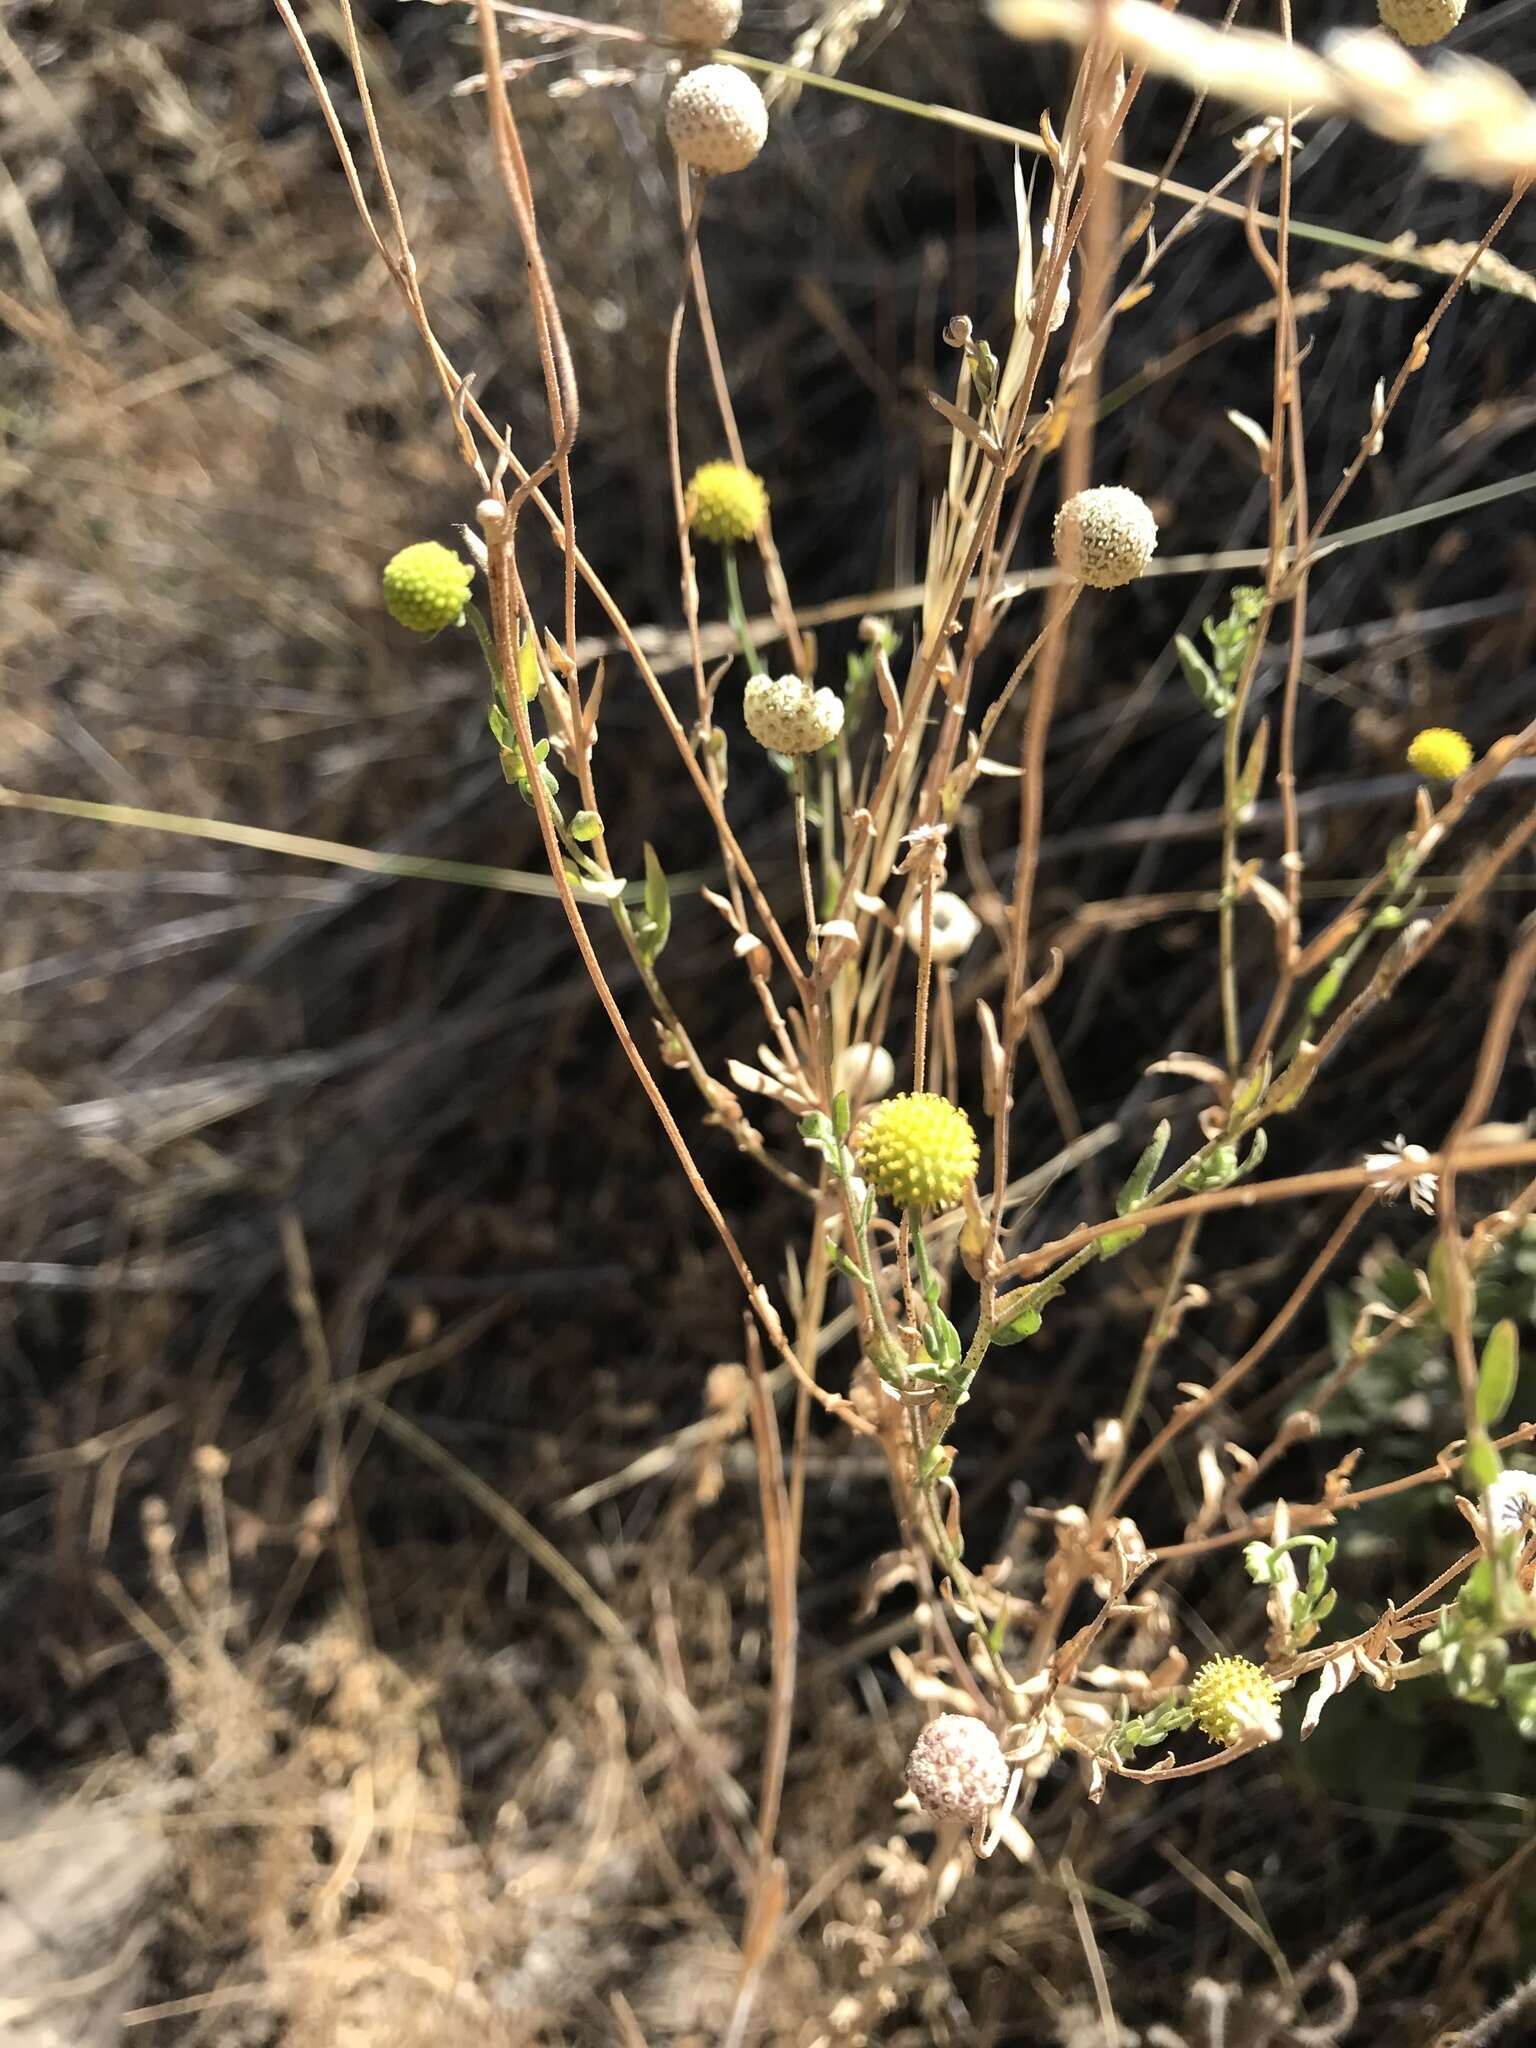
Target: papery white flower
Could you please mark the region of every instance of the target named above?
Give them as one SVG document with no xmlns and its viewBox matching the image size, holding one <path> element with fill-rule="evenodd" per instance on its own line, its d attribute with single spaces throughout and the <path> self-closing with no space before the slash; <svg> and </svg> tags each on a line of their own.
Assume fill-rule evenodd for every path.
<svg viewBox="0 0 1536 2048">
<path fill-rule="evenodd" d="M 917 826 L 905 836 L 902 843 L 915 853 L 930 849 L 942 849 L 950 828 L 944 823 L 931 823 Z M 904 873 L 906 862 L 895 871 Z"/>
<path fill-rule="evenodd" d="M 1277 162 L 1285 148 L 1285 124 L 1281 117 L 1272 115 L 1246 129 L 1233 138 L 1234 147 L 1243 157 L 1254 157 L 1269 163 Z M 1300 147 L 1301 138 L 1292 130 L 1289 146 L 1293 152 Z"/>
<path fill-rule="evenodd" d="M 1521 1531 L 1536 1520 L 1536 1474 L 1517 1469 L 1507 1469 L 1492 1481 L 1486 1491 L 1486 1506 L 1495 1535 Z"/>
<path fill-rule="evenodd" d="M 980 921 L 963 899 L 949 891 L 937 890 L 932 897 L 930 950 L 933 961 L 944 963 L 957 961 L 968 951 L 981 929 Z M 921 949 L 923 932 L 923 904 L 920 896 L 910 907 L 903 924 L 903 935 L 914 952 Z"/>
<path fill-rule="evenodd" d="M 1385 1174 L 1403 1165 L 1421 1166 L 1433 1156 L 1423 1147 L 1409 1142 L 1400 1132 L 1384 1152 L 1365 1156 L 1363 1163 L 1366 1171 L 1373 1174 Z M 1430 1214 L 1434 1211 L 1438 1184 L 1437 1175 L 1431 1171 L 1418 1171 L 1406 1184 L 1411 1206 L 1422 1213 Z M 1400 1180 L 1386 1190 L 1385 1199 L 1394 1201 L 1405 1184 Z"/>
</svg>

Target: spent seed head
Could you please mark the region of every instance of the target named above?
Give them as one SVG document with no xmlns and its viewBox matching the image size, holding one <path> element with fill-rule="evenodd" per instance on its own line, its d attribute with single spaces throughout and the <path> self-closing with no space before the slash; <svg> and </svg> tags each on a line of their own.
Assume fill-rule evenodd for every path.
<svg viewBox="0 0 1536 2048">
<path fill-rule="evenodd" d="M 746 725 L 751 736 L 767 749 L 792 756 L 814 753 L 836 739 L 844 724 L 844 705 L 829 687 L 816 688 L 798 676 L 787 675 L 775 678 L 762 674 L 750 678 L 745 688 L 743 706 Z"/>
<path fill-rule="evenodd" d="M 1063 504 L 1054 522 L 1053 537 L 1057 559 L 1072 579 L 1097 589 L 1117 588 L 1136 579 L 1145 571 L 1157 546 L 1157 522 L 1144 500 L 1131 489 L 1113 485 L 1092 487 L 1076 494 Z"/>
<path fill-rule="evenodd" d="M 966 1715 L 946 1712 L 924 1727 L 912 1750 L 906 1768 L 907 1785 L 924 1811 L 933 1817 L 976 1822 L 1005 1797 L 1010 1770 L 994 1732 L 981 1721 Z"/>
<path fill-rule="evenodd" d="M 665 121 L 668 137 L 679 159 L 706 174 L 726 174 L 744 169 L 756 158 L 766 140 L 769 115 L 761 92 L 749 76 L 731 65 L 707 64 L 685 73 L 675 84 L 667 104 Z"/>
</svg>

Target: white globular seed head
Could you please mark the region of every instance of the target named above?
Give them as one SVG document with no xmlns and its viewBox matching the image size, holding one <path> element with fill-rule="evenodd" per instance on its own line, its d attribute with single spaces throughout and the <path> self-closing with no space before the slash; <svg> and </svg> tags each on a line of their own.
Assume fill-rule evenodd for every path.
<svg viewBox="0 0 1536 2048">
<path fill-rule="evenodd" d="M 934 1817 L 972 1822 L 980 1820 L 1006 1796 L 1010 1772 L 995 1733 L 980 1720 L 962 1714 L 943 1713 L 924 1728 L 912 1750 L 906 1768 L 907 1785 L 923 1810 Z"/>
<path fill-rule="evenodd" d="M 889 1094 L 895 1079 L 895 1066 L 891 1055 L 884 1047 L 863 1040 L 851 1044 L 838 1054 L 833 1067 L 833 1089 L 865 1102 L 877 1100 Z"/>
<path fill-rule="evenodd" d="M 712 48 L 728 41 L 739 26 L 742 10 L 741 0 L 664 0 L 662 12 L 663 32 L 679 41 Z"/>
<path fill-rule="evenodd" d="M 817 688 L 793 674 L 775 678 L 763 674 L 751 677 L 745 688 L 743 707 L 748 732 L 764 747 L 786 755 L 809 754 L 831 743 L 843 729 L 844 704 L 828 687 Z"/>
<path fill-rule="evenodd" d="M 1056 516 L 1053 535 L 1057 559 L 1072 579 L 1095 588 L 1115 588 L 1135 580 L 1146 568 L 1157 546 L 1157 526 L 1151 510 L 1140 496 L 1123 486 L 1098 486 L 1079 492 L 1065 502 Z"/>
<path fill-rule="evenodd" d="M 930 954 L 934 962 L 951 963 L 964 956 L 981 930 L 980 921 L 963 899 L 948 891 L 938 890 L 933 893 L 931 915 Z M 909 946 L 915 951 L 921 949 L 923 928 L 923 903 L 920 896 L 907 913 L 903 926 L 903 932 Z"/>
<path fill-rule="evenodd" d="M 729 65 L 706 64 L 684 74 L 676 83 L 668 100 L 665 118 L 667 134 L 679 158 L 701 172 L 719 174 L 743 170 L 755 159 L 767 138 L 768 110 L 758 86 L 743 72 Z"/>
<path fill-rule="evenodd" d="M 1424 46 L 1440 41 L 1459 25 L 1465 10 L 1465 0 L 1378 0 L 1378 14 L 1383 25 L 1395 33 L 1403 43 L 1413 46 Z"/>
</svg>

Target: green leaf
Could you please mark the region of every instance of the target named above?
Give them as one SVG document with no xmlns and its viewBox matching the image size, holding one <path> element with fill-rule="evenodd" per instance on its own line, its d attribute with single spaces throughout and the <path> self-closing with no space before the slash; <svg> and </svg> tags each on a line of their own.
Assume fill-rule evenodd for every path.
<svg viewBox="0 0 1536 2048">
<path fill-rule="evenodd" d="M 1506 1669 L 1500 1689 L 1504 1705 L 1521 1737 L 1528 1741 L 1536 1741 L 1536 1664 L 1527 1663 Z"/>
<path fill-rule="evenodd" d="M 1108 1233 L 1096 1242 L 1096 1254 L 1101 1261 L 1107 1261 L 1117 1256 L 1145 1234 L 1146 1226 L 1136 1225 L 1121 1231 Z"/>
<path fill-rule="evenodd" d="M 831 1264 L 850 1281 L 862 1287 L 866 1284 L 864 1275 L 854 1261 L 837 1245 L 828 1240 L 824 1247 L 826 1257 Z"/>
<path fill-rule="evenodd" d="M 811 1112 L 800 1119 L 798 1125 L 800 1135 L 808 1146 L 818 1151 L 833 1170 L 838 1172 L 841 1162 L 840 1146 L 831 1120 L 820 1112 Z"/>
<path fill-rule="evenodd" d="M 1479 1370 L 1476 1397 L 1477 1420 L 1486 1427 L 1496 1426 L 1505 1414 L 1515 1393 L 1519 1369 L 1519 1341 L 1517 1324 L 1508 1317 L 1495 1325 L 1484 1346 Z"/>
<path fill-rule="evenodd" d="M 936 1363 L 946 1366 L 960 1365 L 964 1355 L 964 1348 L 954 1325 L 940 1308 L 933 1305 L 929 1321 L 923 1325 L 922 1334 L 929 1351 Z"/>
<path fill-rule="evenodd" d="M 1255 628 L 1264 606 L 1264 592 L 1256 586 L 1235 586 L 1230 593 L 1228 615 L 1218 625 L 1208 618 L 1204 623 L 1204 629 L 1213 651 L 1217 676 L 1222 687 L 1231 695 L 1235 694 Z"/>
<path fill-rule="evenodd" d="M 947 1447 L 941 1443 L 928 1445 L 919 1463 L 919 1482 L 926 1486 L 944 1467 L 949 1455 Z"/>
<path fill-rule="evenodd" d="M 1272 1058 L 1267 1052 L 1262 1061 L 1241 1080 L 1234 1092 L 1228 1111 L 1229 1128 L 1239 1128 L 1264 1095 L 1268 1088 L 1272 1072 Z"/>
<path fill-rule="evenodd" d="M 1447 1643 L 1441 1652 L 1441 1666 L 1448 1688 L 1455 1697 L 1470 1705 L 1491 1706 L 1498 1704 L 1508 1665 L 1508 1646 L 1501 1636 L 1484 1634 L 1459 1642 Z"/>
<path fill-rule="evenodd" d="M 1202 1192 L 1223 1189 L 1237 1179 L 1241 1169 L 1237 1145 L 1225 1142 L 1216 1146 L 1206 1158 L 1193 1160 L 1180 1177 L 1180 1184 L 1196 1192 Z"/>
<path fill-rule="evenodd" d="M 1442 1611 L 1440 1633 L 1444 1640 L 1457 1640 L 1491 1623 L 1496 1603 L 1496 1584 L 1492 1562 L 1484 1557 L 1473 1567 L 1455 1601 L 1449 1608 Z"/>
<path fill-rule="evenodd" d="M 1269 733 L 1269 723 L 1267 718 L 1261 721 L 1250 744 L 1247 756 L 1238 778 L 1234 794 L 1238 811 L 1244 811 L 1256 801 L 1262 783 L 1267 757 Z"/>
<path fill-rule="evenodd" d="M 1310 1087 L 1320 1065 L 1319 1047 L 1310 1041 L 1303 1039 L 1292 1061 L 1277 1079 L 1265 1105 L 1267 1113 L 1279 1115 L 1288 1114 L 1295 1110 Z"/>
<path fill-rule="evenodd" d="M 1266 1131 L 1261 1126 L 1253 1132 L 1249 1151 L 1233 1179 L 1238 1180 L 1248 1177 L 1257 1171 L 1267 1153 L 1268 1140 Z"/>
<path fill-rule="evenodd" d="M 595 810 L 582 809 L 577 811 L 571 822 L 570 828 L 571 836 L 581 843 L 588 843 L 595 840 L 601 835 L 603 828 L 601 817 Z"/>
<path fill-rule="evenodd" d="M 1348 963 L 1341 955 L 1333 961 L 1314 984 L 1308 995 L 1306 1008 L 1309 1019 L 1319 1019 L 1336 1001 L 1341 990 Z"/>
<path fill-rule="evenodd" d="M 1225 717 L 1232 708 L 1233 696 L 1222 684 L 1213 670 L 1191 640 L 1181 633 L 1175 636 L 1175 646 L 1185 678 L 1197 699 L 1205 710 L 1218 719 Z"/>
<path fill-rule="evenodd" d="M 636 932 L 642 957 L 649 966 L 659 957 L 668 940 L 671 920 L 670 898 L 665 873 L 651 843 L 646 842 L 644 848 L 645 867 L 644 916 L 637 921 Z"/>
<path fill-rule="evenodd" d="M 1501 1460 L 1498 1453 L 1486 1435 L 1481 1432 L 1469 1439 L 1462 1469 L 1464 1477 L 1474 1491 L 1480 1494 L 1498 1478 L 1503 1469 Z"/>
<path fill-rule="evenodd" d="M 538 697 L 540 685 L 540 675 L 535 637 L 532 633 L 520 634 L 517 655 L 517 666 L 519 685 L 526 702 L 531 703 Z"/>
<path fill-rule="evenodd" d="M 997 1325 L 991 1332 L 990 1344 L 1007 1347 L 1019 1343 L 1034 1335 L 1041 1328 L 1042 1320 L 1040 1312 L 1033 1308 L 1024 1308 L 1010 1319 Z"/>
<path fill-rule="evenodd" d="M 848 1097 L 846 1091 L 839 1091 L 834 1098 L 832 1110 L 833 1126 L 839 1140 L 847 1135 L 850 1125 L 850 1111 Z"/>
<path fill-rule="evenodd" d="M 1144 1199 L 1162 1161 L 1171 1137 L 1171 1123 L 1164 1118 L 1156 1127 L 1149 1142 L 1116 1199 L 1116 1213 L 1123 1216 L 1135 1209 Z"/>
<path fill-rule="evenodd" d="M 1169 1702 L 1163 1705 L 1150 1714 L 1124 1720 L 1109 1738 L 1109 1747 L 1122 1756 L 1163 1741 L 1171 1734 L 1192 1726 L 1193 1714 L 1187 1705 Z"/>
</svg>

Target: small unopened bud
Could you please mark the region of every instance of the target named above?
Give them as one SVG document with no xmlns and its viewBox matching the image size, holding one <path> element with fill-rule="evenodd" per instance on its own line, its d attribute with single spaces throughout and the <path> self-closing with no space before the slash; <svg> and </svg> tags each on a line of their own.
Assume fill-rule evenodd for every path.
<svg viewBox="0 0 1536 2048">
<path fill-rule="evenodd" d="M 1274 1082 L 1266 1104 L 1267 1111 L 1274 1114 L 1288 1114 L 1296 1109 L 1314 1080 L 1320 1064 L 1319 1047 L 1313 1041 L 1303 1039 L 1292 1060 Z"/>
<path fill-rule="evenodd" d="M 1121 1454 L 1124 1443 L 1124 1430 L 1118 1417 L 1099 1418 L 1095 1426 L 1091 1445 L 1090 1456 L 1095 1463 L 1104 1464 Z"/>
</svg>

